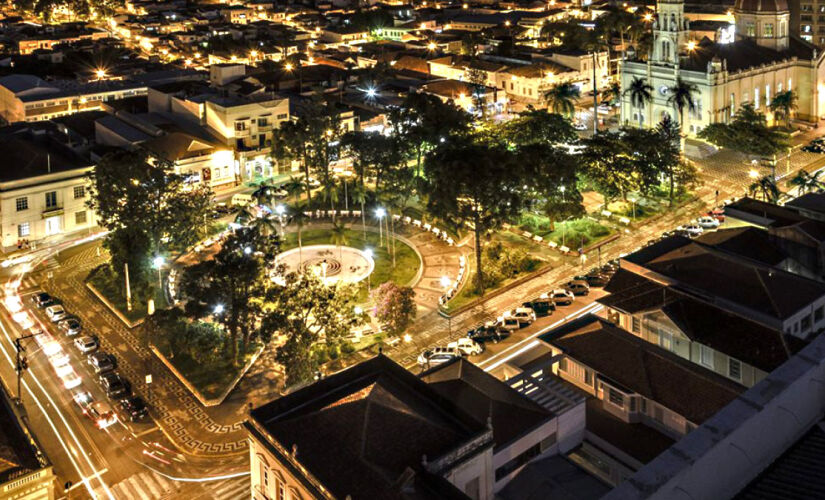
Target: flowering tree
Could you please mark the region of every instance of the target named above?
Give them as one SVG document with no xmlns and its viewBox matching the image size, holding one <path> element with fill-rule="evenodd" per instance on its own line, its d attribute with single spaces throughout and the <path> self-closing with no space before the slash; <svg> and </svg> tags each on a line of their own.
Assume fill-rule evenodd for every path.
<svg viewBox="0 0 825 500">
<path fill-rule="evenodd" d="M 416 317 L 417 307 L 414 300 L 415 294 L 414 290 L 409 287 L 400 287 L 392 282 L 385 282 L 377 288 L 375 292 L 376 306 L 376 316 L 380 323 L 391 333 L 396 335 L 407 329 Z"/>
</svg>

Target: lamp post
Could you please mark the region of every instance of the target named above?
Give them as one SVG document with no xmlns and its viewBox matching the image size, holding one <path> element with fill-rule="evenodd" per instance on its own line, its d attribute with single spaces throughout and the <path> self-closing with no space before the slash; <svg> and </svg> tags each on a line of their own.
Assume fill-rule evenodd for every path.
<svg viewBox="0 0 825 500">
<path fill-rule="evenodd" d="M 275 207 L 275 212 L 278 214 L 279 218 L 281 237 L 285 236 L 284 235 L 284 216 L 286 212 L 286 207 L 282 204 L 280 204 Z"/>
<path fill-rule="evenodd" d="M 635 221 L 635 207 L 636 199 L 633 197 L 628 197 L 628 200 L 631 201 L 632 205 L 632 220 Z"/>
<path fill-rule="evenodd" d="M 379 246 L 383 246 L 383 227 L 382 225 L 384 216 L 386 215 L 385 208 L 380 207 L 375 210 L 375 214 L 379 221 Z"/>
<path fill-rule="evenodd" d="M 162 290 L 163 287 L 162 282 L 162 267 L 164 263 L 164 258 L 158 255 L 153 258 L 152 264 L 154 268 L 158 270 L 158 278 L 159 290 Z"/>
</svg>

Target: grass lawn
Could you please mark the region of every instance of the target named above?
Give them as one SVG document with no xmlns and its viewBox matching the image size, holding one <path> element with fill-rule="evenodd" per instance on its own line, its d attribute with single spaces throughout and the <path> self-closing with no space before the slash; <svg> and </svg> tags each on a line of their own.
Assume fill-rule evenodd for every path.
<svg viewBox="0 0 825 500">
<path fill-rule="evenodd" d="M 565 244 L 568 248 L 575 249 L 592 244 L 610 235 L 611 231 L 609 228 L 600 224 L 596 221 L 587 218 L 583 218 L 565 222 L 557 223 L 553 232 L 548 233 L 544 239 L 554 241 L 560 245 Z"/>
<path fill-rule="evenodd" d="M 215 398 L 220 396 L 243 368 L 248 360 L 253 355 L 257 348 L 250 347 L 249 352 L 240 357 L 237 366 L 225 359 L 220 359 L 208 364 L 198 362 L 185 353 L 181 354 L 172 353 L 165 332 L 156 332 L 151 338 L 155 346 L 196 389 L 206 398 Z"/>
<path fill-rule="evenodd" d="M 395 239 L 396 259 L 396 264 L 393 268 L 391 255 L 385 247 L 379 247 L 379 234 L 367 231 L 365 239 L 359 224 L 353 224 L 346 233 L 347 239 L 346 246 L 362 250 L 368 248 L 372 249 L 375 268 L 370 277 L 369 283 L 362 281 L 362 298 L 367 299 L 367 288 L 368 284 L 374 288 L 387 281 L 392 281 L 401 286 L 407 285 L 416 275 L 421 264 L 419 257 L 413 249 L 399 240 Z M 303 246 L 323 244 L 331 244 L 331 232 L 327 229 L 314 229 L 310 228 L 302 231 L 301 238 Z M 283 240 L 282 251 L 297 247 L 297 232 L 286 233 Z"/>
<path fill-rule="evenodd" d="M 89 275 L 87 279 L 114 307 L 128 319 L 133 322 L 137 321 L 143 318 L 147 315 L 147 303 L 136 299 L 134 295 L 132 298 L 132 310 L 128 311 L 125 294 L 125 286 L 111 270 L 107 264 L 93 270 Z M 154 301 L 156 310 L 169 307 L 164 294 L 155 287 Z"/>
</svg>

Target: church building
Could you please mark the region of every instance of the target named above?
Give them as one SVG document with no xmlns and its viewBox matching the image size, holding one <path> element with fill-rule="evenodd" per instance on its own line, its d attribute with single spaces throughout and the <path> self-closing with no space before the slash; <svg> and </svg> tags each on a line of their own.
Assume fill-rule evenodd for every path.
<svg viewBox="0 0 825 500">
<path fill-rule="evenodd" d="M 774 95 L 792 89 L 799 98 L 795 118 L 815 124 L 825 113 L 825 79 L 824 56 L 814 46 L 791 33 L 788 0 L 736 0 L 734 11 L 735 23 L 728 29 L 718 31 L 714 41 L 706 37 L 696 41 L 691 33 L 689 20 L 685 18 L 683 0 L 659 0 L 652 28 L 654 37 L 653 47 L 647 61 L 638 60 L 631 49 L 621 66 L 621 89 L 629 89 L 635 77 L 644 80 L 653 88 L 651 101 L 642 107 L 634 106 L 629 92 L 624 92 L 621 105 L 622 124 L 654 127 L 666 114 L 678 121 L 678 111 L 669 100 L 670 90 L 678 78 L 696 86 L 694 111 L 685 108 L 683 130 L 687 136 L 693 136 L 710 123 L 729 121 L 743 103 L 751 103 L 755 108 L 771 117 L 768 107 Z"/>
</svg>

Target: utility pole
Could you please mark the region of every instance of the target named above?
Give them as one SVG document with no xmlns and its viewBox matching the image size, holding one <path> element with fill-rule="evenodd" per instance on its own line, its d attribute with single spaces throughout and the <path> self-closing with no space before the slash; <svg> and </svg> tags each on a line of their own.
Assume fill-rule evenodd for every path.
<svg viewBox="0 0 825 500">
<path fill-rule="evenodd" d="M 597 58 L 596 49 L 594 48 L 592 53 L 593 57 L 593 101 L 594 105 L 593 110 L 593 132 L 595 136 L 598 132 L 598 104 L 597 75 L 596 66 L 597 62 Z"/>
<path fill-rule="evenodd" d="M 14 340 L 14 344 L 16 352 L 16 362 L 15 369 L 17 376 L 17 398 L 18 404 L 22 404 L 22 393 L 21 389 L 22 377 L 23 372 L 28 368 L 27 356 L 23 355 L 26 349 L 22 342 L 23 340 L 32 338 L 36 335 L 42 334 L 43 332 L 40 333 L 30 334 L 19 337 Z"/>
</svg>

